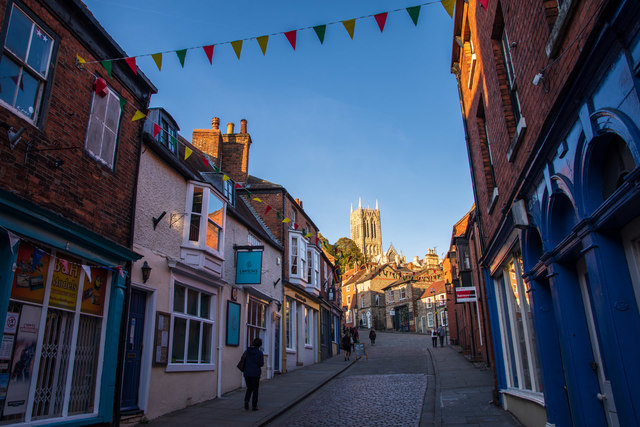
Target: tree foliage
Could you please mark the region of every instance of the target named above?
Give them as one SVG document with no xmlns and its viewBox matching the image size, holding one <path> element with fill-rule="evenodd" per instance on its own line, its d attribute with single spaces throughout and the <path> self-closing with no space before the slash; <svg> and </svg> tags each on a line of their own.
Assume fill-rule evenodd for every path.
<svg viewBox="0 0 640 427">
<path fill-rule="evenodd" d="M 350 265 L 354 265 L 356 262 L 361 266 L 364 262 L 364 257 L 361 251 L 355 242 L 349 238 L 345 237 L 341 237 L 333 246 L 334 252 L 337 248 L 338 265 L 340 266 L 340 273 L 343 274 L 348 269 Z"/>
</svg>

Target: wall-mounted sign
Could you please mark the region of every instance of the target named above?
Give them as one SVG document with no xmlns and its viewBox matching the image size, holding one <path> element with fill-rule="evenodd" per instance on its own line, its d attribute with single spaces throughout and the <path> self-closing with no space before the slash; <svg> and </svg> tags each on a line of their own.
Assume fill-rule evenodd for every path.
<svg viewBox="0 0 640 427">
<path fill-rule="evenodd" d="M 476 287 L 459 287 L 455 288 L 456 294 L 456 303 L 473 302 L 477 301 Z"/>
<path fill-rule="evenodd" d="M 262 251 L 236 251 L 236 277 L 235 284 L 261 284 Z"/>
</svg>

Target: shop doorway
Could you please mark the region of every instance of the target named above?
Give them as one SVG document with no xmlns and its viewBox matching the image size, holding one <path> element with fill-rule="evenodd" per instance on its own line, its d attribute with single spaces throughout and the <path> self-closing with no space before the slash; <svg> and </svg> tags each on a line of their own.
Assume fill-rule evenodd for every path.
<svg viewBox="0 0 640 427">
<path fill-rule="evenodd" d="M 143 336 L 147 294 L 141 290 L 132 289 L 131 293 L 126 334 L 126 340 L 124 358 L 124 364 L 122 386 L 121 407 L 121 411 L 135 411 L 139 409 L 139 392 L 141 368 Z"/>
</svg>

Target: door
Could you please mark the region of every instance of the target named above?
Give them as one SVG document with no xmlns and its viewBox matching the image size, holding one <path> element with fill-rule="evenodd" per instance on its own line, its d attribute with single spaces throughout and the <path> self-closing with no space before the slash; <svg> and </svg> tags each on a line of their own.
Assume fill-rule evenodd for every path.
<svg viewBox="0 0 640 427">
<path fill-rule="evenodd" d="M 146 301 L 146 293 L 132 288 L 129 309 L 128 322 L 127 324 L 122 387 L 121 406 L 122 411 L 138 410 L 138 396 L 140 380 L 142 349 Z"/>
<path fill-rule="evenodd" d="M 607 420 L 608 426 L 618 427 L 619 423 L 611 383 L 607 378 L 606 374 L 599 350 L 599 344 L 595 326 L 589 291 L 589 278 L 584 259 L 581 259 L 577 264 L 577 269 L 582 297 L 585 311 L 585 315 L 594 358 L 594 363 L 592 367 L 597 374 L 599 386 L 601 390 L 597 397 L 603 404 Z"/>
</svg>

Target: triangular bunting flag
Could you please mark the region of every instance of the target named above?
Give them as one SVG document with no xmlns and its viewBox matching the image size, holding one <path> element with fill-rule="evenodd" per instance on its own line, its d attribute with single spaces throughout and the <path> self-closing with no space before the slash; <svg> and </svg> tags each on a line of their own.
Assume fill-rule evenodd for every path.
<svg viewBox="0 0 640 427">
<path fill-rule="evenodd" d="M 188 148 L 190 147 L 185 147 L 184 161 L 185 160 L 187 160 L 190 156 L 192 153 L 192 149 Z"/>
<path fill-rule="evenodd" d="M 215 164 L 211 166 L 213 167 L 213 168 L 216 173 L 219 173 L 221 171 L 220 168 L 218 168 Z"/>
<path fill-rule="evenodd" d="M 321 43 L 322 45 L 324 40 L 326 29 L 326 25 L 320 25 L 318 26 L 314 26 L 313 28 L 315 32 Z"/>
<path fill-rule="evenodd" d="M 418 20 L 419 15 L 421 6 L 413 6 L 415 7 L 410 7 L 406 9 L 415 25 L 417 26 Z"/>
<path fill-rule="evenodd" d="M 237 56 L 237 57 L 239 61 L 241 53 L 243 41 L 241 40 L 236 40 L 238 41 L 231 42 L 231 44 Z"/>
<path fill-rule="evenodd" d="M 209 166 L 209 161 L 206 157 L 202 156 L 201 157 L 201 158 L 206 168 L 207 167 Z"/>
<path fill-rule="evenodd" d="M 342 22 L 344 26 L 351 38 L 352 40 L 354 36 L 355 23 L 355 19 L 351 19 L 349 20 L 342 21 Z"/>
<path fill-rule="evenodd" d="M 18 243 L 20 239 L 21 238 L 10 231 L 7 231 L 10 242 L 10 248 L 13 254 L 14 246 Z"/>
<path fill-rule="evenodd" d="M 488 0 L 479 0 L 481 4 L 485 9 L 486 10 L 488 10 Z"/>
<path fill-rule="evenodd" d="M 78 55 L 79 54 L 76 54 L 77 62 L 79 65 L 83 65 L 86 64 L 86 60 Z"/>
<path fill-rule="evenodd" d="M 154 123 L 153 129 L 153 133 L 154 139 L 162 129 L 157 123 Z"/>
<path fill-rule="evenodd" d="M 177 50 L 176 53 L 180 62 L 181 65 L 184 69 L 184 64 L 186 55 L 187 53 L 187 49 L 183 49 L 181 50 Z"/>
<path fill-rule="evenodd" d="M 267 55 L 266 54 L 267 45 L 269 37 L 268 35 L 264 35 L 266 36 L 257 37 L 257 39 L 256 39 L 262 51 L 263 55 Z"/>
<path fill-rule="evenodd" d="M 125 58 L 126 63 L 127 63 L 134 73 L 135 74 L 137 75 L 137 73 L 136 58 L 134 57 L 128 57 L 130 58 Z"/>
<path fill-rule="evenodd" d="M 444 8 L 451 18 L 453 18 L 454 7 L 455 5 L 455 0 L 442 0 L 441 3 Z"/>
<path fill-rule="evenodd" d="M 132 121 L 136 121 L 146 117 L 146 115 L 139 110 L 137 110 L 131 120 Z"/>
<path fill-rule="evenodd" d="M 377 23 L 381 32 L 383 32 L 383 31 L 386 21 L 388 13 L 386 11 L 385 13 L 381 13 L 374 16 Z"/>
<path fill-rule="evenodd" d="M 284 223 L 289 223 L 290 221 L 290 219 L 289 218 L 285 218 L 281 221 Z"/>
<path fill-rule="evenodd" d="M 203 46 L 203 49 L 210 63 L 211 65 L 212 63 L 212 58 L 214 47 L 214 45 L 210 45 L 208 46 Z"/>
<path fill-rule="evenodd" d="M 127 101 L 124 97 L 120 97 L 120 99 L 119 99 L 121 111 L 124 111 L 124 108 L 127 102 Z"/>
<path fill-rule="evenodd" d="M 230 178 L 228 175 L 224 174 L 223 177 L 223 181 L 225 182 L 231 179 Z"/>
<path fill-rule="evenodd" d="M 303 236 L 306 238 L 307 238 L 311 236 L 312 234 L 313 233 L 309 232 Z"/>
<path fill-rule="evenodd" d="M 238 189 L 242 188 L 242 185 L 240 183 L 237 183 L 234 185 L 234 189 Z"/>
<path fill-rule="evenodd" d="M 105 61 L 100 61 L 100 62 L 103 67 L 107 72 L 109 77 L 111 77 L 112 73 L 112 61 L 108 60 L 103 60 Z"/>
<path fill-rule="evenodd" d="M 276 215 L 277 219 L 282 219 L 280 213 L 281 212 L 276 212 Z"/>
<path fill-rule="evenodd" d="M 257 202 L 261 202 L 259 203 L 264 202 L 259 198 L 255 197 L 253 198 L 251 199 Z"/>
<path fill-rule="evenodd" d="M 92 279 L 91 276 L 91 268 L 87 265 L 82 265 L 82 269 L 84 270 L 85 274 L 91 284 Z"/>
<path fill-rule="evenodd" d="M 292 30 L 294 31 L 289 31 L 284 33 L 287 39 L 291 45 L 294 50 L 295 50 L 296 46 L 296 30 Z"/>
<path fill-rule="evenodd" d="M 162 63 L 162 53 L 157 53 L 151 55 L 156 64 L 159 71 L 161 71 Z"/>
<path fill-rule="evenodd" d="M 264 215 L 266 215 L 271 209 L 272 211 L 272 207 L 269 205 L 267 205 L 265 209 Z"/>
<path fill-rule="evenodd" d="M 174 151 L 178 151 L 177 150 L 178 139 L 172 136 L 170 138 L 172 145 Z"/>
</svg>

